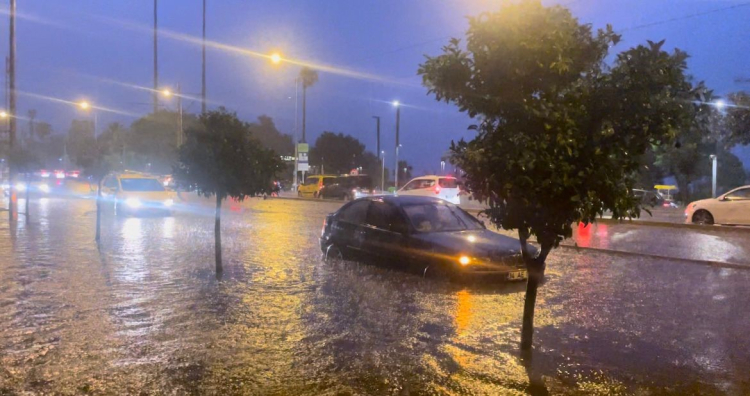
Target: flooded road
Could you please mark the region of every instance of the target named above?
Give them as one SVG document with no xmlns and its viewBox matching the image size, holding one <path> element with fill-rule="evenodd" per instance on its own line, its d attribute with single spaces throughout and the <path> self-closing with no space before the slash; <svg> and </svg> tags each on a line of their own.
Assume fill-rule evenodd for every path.
<svg viewBox="0 0 750 396">
<path fill-rule="evenodd" d="M 535 351 L 531 357 L 518 355 L 524 284 L 464 286 L 358 263 L 322 263 L 317 241 L 325 214 L 337 208 L 336 204 L 286 200 L 255 200 L 242 204 L 227 204 L 222 223 L 225 273 L 219 282 L 213 274 L 213 221 L 210 207 L 195 206 L 172 217 L 104 218 L 101 250 L 93 242 L 94 204 L 86 200 L 43 199 L 31 203 L 31 222 L 9 222 L 6 211 L 0 217 L 0 394 L 390 394 L 644 394 L 750 394 L 750 292 L 750 271 L 558 249 L 549 257 L 547 282 L 541 287 L 537 305 Z"/>
</svg>

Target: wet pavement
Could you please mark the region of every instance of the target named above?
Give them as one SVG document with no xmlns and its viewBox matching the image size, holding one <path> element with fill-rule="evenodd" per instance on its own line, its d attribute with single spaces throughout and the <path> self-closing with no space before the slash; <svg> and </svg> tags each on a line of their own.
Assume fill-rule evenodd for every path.
<svg viewBox="0 0 750 396">
<path fill-rule="evenodd" d="M 101 250 L 93 242 L 93 201 L 52 198 L 31 202 L 31 221 L 9 222 L 6 211 L 0 217 L 0 394 L 510 394 L 750 394 L 750 292 L 750 271 L 690 264 L 684 262 L 560 249 L 550 254 L 546 283 L 541 287 L 537 305 L 535 349 L 531 356 L 520 356 L 518 348 L 524 284 L 460 285 L 360 263 L 322 263 L 317 242 L 324 216 L 339 204 L 288 200 L 258 200 L 227 204 L 223 222 L 225 272 L 220 282 L 213 274 L 213 224 L 211 207 L 194 204 L 172 217 L 117 218 L 105 215 Z M 639 230 L 612 224 L 604 237 L 601 229 L 591 230 L 590 240 L 625 248 L 641 243 L 668 241 L 674 251 L 725 251 L 727 259 L 748 260 L 746 251 L 726 248 L 725 232 L 692 237 L 648 234 L 638 240 Z M 750 233 L 730 237 L 733 245 L 749 246 Z"/>
</svg>

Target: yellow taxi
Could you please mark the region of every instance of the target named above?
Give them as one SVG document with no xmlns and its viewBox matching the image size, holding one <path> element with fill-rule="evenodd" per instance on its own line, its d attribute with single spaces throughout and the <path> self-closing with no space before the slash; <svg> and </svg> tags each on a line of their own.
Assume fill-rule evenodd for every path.
<svg viewBox="0 0 750 396">
<path fill-rule="evenodd" d="M 334 183 L 337 177 L 338 176 L 332 175 L 311 175 L 306 178 L 304 183 L 298 187 L 298 197 L 311 197 L 318 198 L 320 190 L 325 186 Z"/>
<path fill-rule="evenodd" d="M 176 198 L 175 193 L 166 189 L 161 181 L 155 176 L 138 172 L 127 171 L 120 173 L 113 173 L 105 177 L 102 186 L 102 194 L 105 199 L 113 204 L 117 215 L 131 215 L 151 213 L 171 214 Z"/>
</svg>

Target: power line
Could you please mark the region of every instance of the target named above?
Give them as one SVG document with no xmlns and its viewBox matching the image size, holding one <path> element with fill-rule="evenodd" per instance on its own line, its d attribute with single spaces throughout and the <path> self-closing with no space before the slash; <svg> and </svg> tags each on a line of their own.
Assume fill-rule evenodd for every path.
<svg viewBox="0 0 750 396">
<path fill-rule="evenodd" d="M 750 6 L 750 2 L 745 2 L 729 6 L 695 13 L 663 20 L 653 22 L 634 26 L 627 28 L 619 30 L 619 32 L 622 32 L 639 29 L 655 26 L 678 21 L 694 18 L 710 14 L 733 9 Z"/>
</svg>

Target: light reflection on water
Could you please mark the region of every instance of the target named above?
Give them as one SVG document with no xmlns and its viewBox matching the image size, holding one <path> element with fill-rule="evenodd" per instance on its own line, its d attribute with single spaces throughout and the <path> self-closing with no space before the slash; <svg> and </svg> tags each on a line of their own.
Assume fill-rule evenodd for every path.
<svg viewBox="0 0 750 396">
<path fill-rule="evenodd" d="M 657 264 L 625 258 L 557 252 L 550 259 L 546 283 L 540 290 L 536 315 L 536 350 L 532 365 L 520 359 L 517 349 L 523 301 L 523 284 L 463 286 L 357 263 L 323 264 L 317 241 L 324 214 L 336 208 L 328 204 L 273 200 L 229 203 L 223 220 L 225 273 L 220 283 L 213 276 L 213 219 L 209 210 L 167 217 L 104 218 L 101 252 L 93 245 L 93 205 L 89 202 L 49 200 L 32 205 L 33 222 L 12 232 L 6 219 L 0 222 L 0 232 L 15 235 L 15 242 L 0 236 L 0 253 L 13 259 L 0 261 L 0 392 L 122 393 L 307 394 L 335 393 L 374 394 L 508 394 L 528 392 L 529 376 L 541 378 L 551 393 L 575 393 L 584 389 L 619 390 L 625 382 L 631 391 L 670 388 L 716 393 L 744 393 L 741 373 L 748 372 L 747 316 L 733 315 L 749 303 L 745 287 L 750 278 L 743 272 L 692 266 L 655 272 Z M 695 287 L 708 281 L 712 287 Z"/>
</svg>

